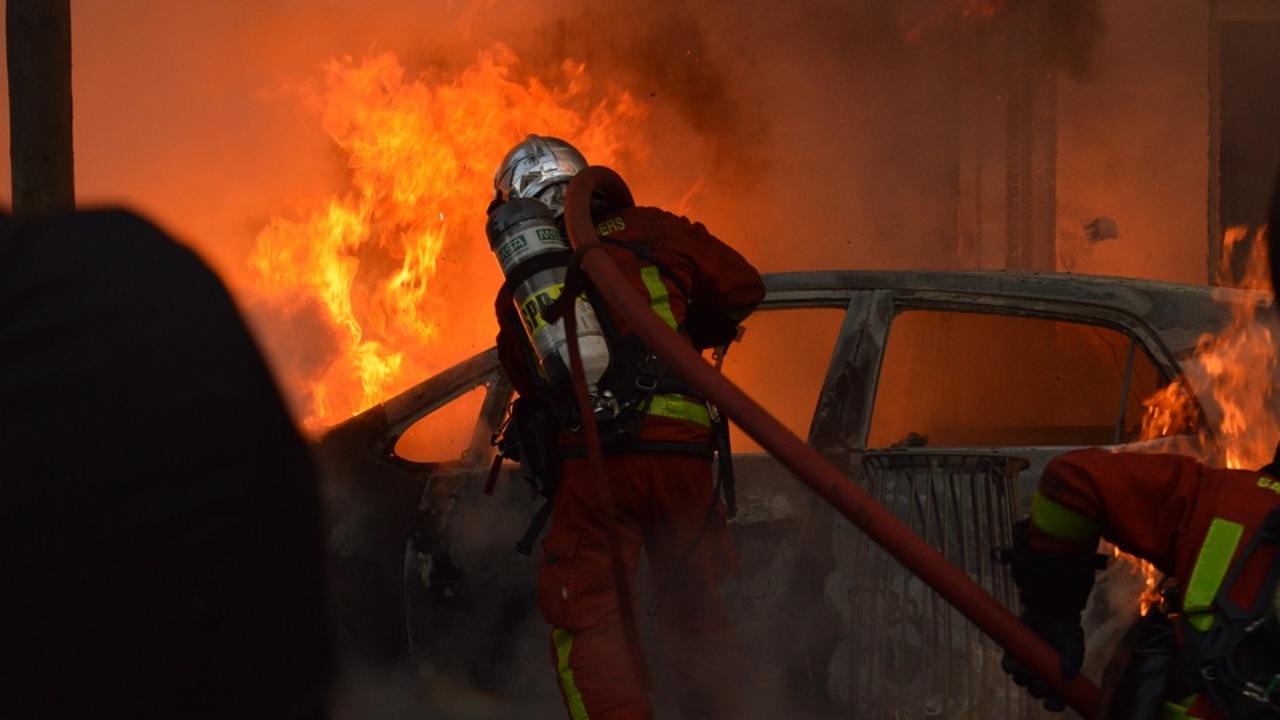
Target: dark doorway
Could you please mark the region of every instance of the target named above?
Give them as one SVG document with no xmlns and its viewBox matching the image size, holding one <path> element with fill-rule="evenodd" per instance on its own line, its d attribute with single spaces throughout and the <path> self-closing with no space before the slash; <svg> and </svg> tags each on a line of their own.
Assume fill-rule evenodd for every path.
<svg viewBox="0 0 1280 720">
<path fill-rule="evenodd" d="M 1220 172 L 1221 196 L 1219 219 L 1222 229 L 1246 224 L 1254 229 L 1266 221 L 1271 188 L 1280 158 L 1280 20 L 1263 22 L 1223 22 L 1220 28 L 1221 92 L 1219 105 L 1221 122 Z"/>
</svg>

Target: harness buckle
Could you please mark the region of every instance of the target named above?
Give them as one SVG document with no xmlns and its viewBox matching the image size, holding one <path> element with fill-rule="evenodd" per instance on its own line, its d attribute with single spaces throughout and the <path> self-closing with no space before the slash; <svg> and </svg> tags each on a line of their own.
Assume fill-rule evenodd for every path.
<svg viewBox="0 0 1280 720">
<path fill-rule="evenodd" d="M 594 415 L 599 419 L 604 420 L 611 419 L 620 415 L 624 407 L 618 400 L 611 391 L 605 390 L 594 400 L 593 409 Z"/>
<path fill-rule="evenodd" d="M 1249 698 L 1259 702 L 1266 703 L 1270 701 L 1271 687 L 1264 687 L 1252 682 L 1246 682 L 1242 694 Z"/>
<path fill-rule="evenodd" d="M 658 384 L 658 380 L 656 377 L 644 375 L 638 375 L 636 378 L 634 383 L 635 387 L 647 393 L 656 391 Z"/>
</svg>

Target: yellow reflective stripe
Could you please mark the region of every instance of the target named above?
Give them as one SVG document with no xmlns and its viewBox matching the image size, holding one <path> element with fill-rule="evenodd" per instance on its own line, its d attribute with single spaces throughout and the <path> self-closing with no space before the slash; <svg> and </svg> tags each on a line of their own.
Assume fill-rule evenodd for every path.
<svg viewBox="0 0 1280 720">
<path fill-rule="evenodd" d="M 711 424 L 710 415 L 705 403 L 691 400 L 681 394 L 675 393 L 668 394 L 655 394 L 652 399 L 647 414 L 693 422 L 709 428 Z"/>
<path fill-rule="evenodd" d="M 1188 715 L 1188 710 L 1197 697 L 1197 695 L 1193 694 L 1185 697 L 1176 703 L 1172 702 L 1167 702 L 1163 703 L 1160 715 L 1162 720 L 1199 720 L 1194 716 Z"/>
<path fill-rule="evenodd" d="M 1100 526 L 1098 522 L 1043 495 L 1037 490 L 1033 495 L 1030 514 L 1031 522 L 1041 530 L 1053 537 L 1078 544 L 1096 541 L 1100 533 Z"/>
<path fill-rule="evenodd" d="M 1215 517 L 1211 523 L 1186 586 L 1183 602 L 1183 606 L 1192 625 L 1200 630 L 1208 629 L 1212 622 L 1212 603 L 1229 569 L 1230 563 L 1244 531 L 1243 525 Z"/>
<path fill-rule="evenodd" d="M 660 270 L 655 266 L 647 266 L 641 269 L 641 277 L 650 297 L 650 306 L 670 329 L 676 330 L 678 326 L 670 307 L 668 291 L 666 285 L 662 282 Z"/>
<path fill-rule="evenodd" d="M 580 693 L 575 683 L 574 673 L 569 663 L 570 652 L 573 644 L 573 635 L 570 630 L 559 628 L 552 628 L 552 641 L 555 649 L 557 661 L 557 673 L 565 697 L 571 720 L 590 720 Z"/>
<path fill-rule="evenodd" d="M 704 402 L 693 401 L 678 393 L 668 393 L 653 395 L 646 414 L 693 422 L 707 428 L 711 426 L 710 414 Z M 670 329 L 677 330 L 678 324 L 671 309 L 669 292 L 662 279 L 660 270 L 655 266 L 651 265 L 641 268 L 641 278 L 649 294 L 651 308 Z"/>
</svg>

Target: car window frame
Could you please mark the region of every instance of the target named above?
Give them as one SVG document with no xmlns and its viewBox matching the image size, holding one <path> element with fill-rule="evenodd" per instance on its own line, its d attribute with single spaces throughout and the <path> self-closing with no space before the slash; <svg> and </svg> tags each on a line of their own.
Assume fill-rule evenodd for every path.
<svg viewBox="0 0 1280 720">
<path fill-rule="evenodd" d="M 1154 333 L 1148 332 L 1146 325 L 1123 313 L 1111 312 L 1092 307 L 1090 314 L 1082 315 L 1055 304 L 1025 299 L 1028 307 L 1000 305 L 968 298 L 962 303 L 940 301 L 935 298 L 908 298 L 898 297 L 893 300 L 893 312 L 885 332 L 885 337 L 880 349 L 880 361 L 875 378 L 875 391 L 871 393 L 866 436 L 862 438 L 861 448 L 868 450 L 881 450 L 885 448 L 868 448 L 867 443 L 875 413 L 877 399 L 880 395 L 880 377 L 883 370 L 883 362 L 893 330 L 894 320 L 908 312 L 937 312 L 990 315 L 1058 322 L 1109 329 L 1128 340 L 1124 388 L 1128 389 L 1138 344 L 1151 360 L 1158 375 L 1160 389 L 1164 388 L 1183 374 L 1181 366 Z M 1197 424 L 1204 425 L 1204 409 L 1199 398 L 1193 398 L 1199 414 Z M 1120 416 L 1113 422 L 1122 423 L 1126 396 L 1122 396 L 1116 409 Z M 1071 443 L 1044 443 L 1042 447 L 1073 447 Z M 1109 447 L 1130 444 L 1122 439 L 1105 445 Z M 976 446 L 955 445 L 938 447 L 962 449 Z M 996 447 L 1019 447 L 1016 445 L 1000 445 Z M 1156 343 L 1155 349 L 1148 343 Z"/>
</svg>

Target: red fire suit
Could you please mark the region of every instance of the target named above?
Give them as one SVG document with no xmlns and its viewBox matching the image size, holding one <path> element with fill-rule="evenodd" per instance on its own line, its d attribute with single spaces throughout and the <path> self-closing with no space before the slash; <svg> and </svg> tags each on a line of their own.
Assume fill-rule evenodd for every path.
<svg viewBox="0 0 1280 720">
<path fill-rule="evenodd" d="M 653 716 L 647 688 L 631 664 L 617 598 L 609 548 L 610 533 L 618 533 L 629 578 L 635 578 L 641 548 L 646 551 L 654 597 L 636 599 L 635 607 L 656 608 L 656 628 L 683 717 L 711 720 L 738 716 L 733 706 L 735 633 L 719 588 L 737 561 L 712 477 L 710 415 L 704 400 L 681 393 L 658 393 L 624 451 L 605 450 L 606 473 L 615 521 L 601 508 L 588 461 L 581 454 L 582 438 L 566 429 L 559 434 L 564 453 L 550 528 L 544 541 L 539 573 L 539 607 L 551 627 L 551 656 L 570 718 L 647 719 Z M 691 336 L 697 347 L 721 344 L 764 297 L 763 280 L 749 262 L 698 224 L 656 208 L 630 207 L 595 211 L 599 235 L 640 249 L 640 253 L 606 242 L 603 248 L 669 327 Z M 536 361 L 508 291 L 497 298 L 499 355 L 519 394 L 539 392 Z M 619 335 L 630 333 L 622 318 L 614 318 Z M 709 327 L 720 340 L 701 339 Z"/>
<path fill-rule="evenodd" d="M 1280 480 L 1264 472 L 1209 468 L 1188 457 L 1164 454 L 1114 453 L 1098 449 L 1084 449 L 1060 455 L 1047 465 L 1033 499 L 1028 533 L 1031 548 L 1048 553 L 1093 553 L 1100 535 L 1114 543 L 1120 550 L 1151 562 L 1158 571 L 1176 579 L 1183 596 L 1183 609 L 1194 626 L 1202 630 L 1212 621 L 1212 603 L 1228 569 L 1273 508 L 1280 504 Z M 1250 608 L 1276 552 L 1274 547 L 1264 543 L 1241 571 L 1228 596 L 1240 607 Z M 1193 696 L 1167 701 L 1164 716 L 1216 720 L 1224 716 L 1210 705 L 1207 696 Z"/>
</svg>

